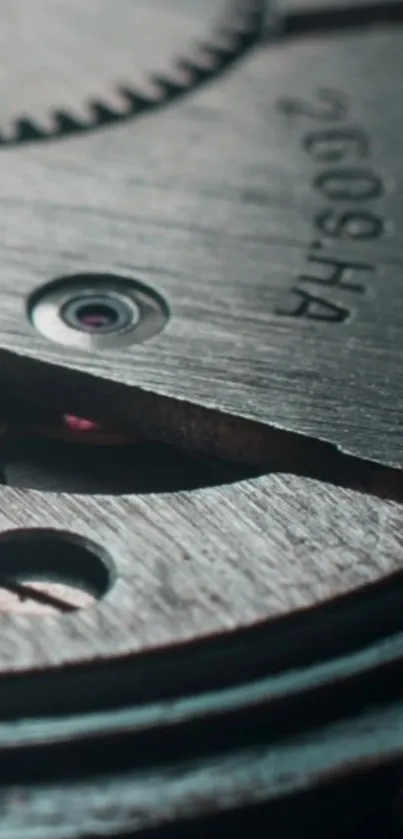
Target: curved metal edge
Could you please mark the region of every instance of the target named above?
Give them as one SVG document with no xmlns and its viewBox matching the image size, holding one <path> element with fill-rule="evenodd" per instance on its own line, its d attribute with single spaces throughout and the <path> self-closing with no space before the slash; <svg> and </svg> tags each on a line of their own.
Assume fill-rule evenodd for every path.
<svg viewBox="0 0 403 839">
<path fill-rule="evenodd" d="M 158 86 L 158 96 L 152 98 L 129 83 L 118 88 L 117 93 L 126 107 L 123 111 L 117 111 L 106 100 L 88 101 L 87 106 L 89 117 L 88 121 L 82 121 L 69 111 L 62 108 L 54 110 L 51 115 L 55 127 L 49 131 L 42 126 L 35 116 L 16 117 L 14 121 L 14 131 L 10 138 L 0 135 L 0 150 L 30 143 L 46 142 L 89 133 L 99 129 L 126 123 L 136 118 L 161 109 L 204 86 L 228 70 L 257 44 L 263 36 L 268 22 L 272 18 L 269 13 L 270 5 L 266 0 L 236 0 L 236 19 L 242 24 L 240 28 L 231 26 L 230 12 L 226 14 L 229 19 L 225 25 L 212 33 L 210 41 L 201 46 L 211 61 L 211 66 L 207 67 L 199 63 L 196 58 L 192 60 L 176 60 L 176 69 L 185 69 L 188 75 L 188 81 L 181 83 L 171 79 L 169 73 L 152 79 Z M 225 48 L 215 43 L 215 35 L 219 35 L 223 31 L 231 34 L 232 46 Z"/>
</svg>

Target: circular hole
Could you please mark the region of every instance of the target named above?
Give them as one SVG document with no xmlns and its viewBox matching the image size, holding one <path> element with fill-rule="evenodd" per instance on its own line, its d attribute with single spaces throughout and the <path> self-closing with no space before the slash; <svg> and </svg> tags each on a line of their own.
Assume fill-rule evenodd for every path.
<svg viewBox="0 0 403 839">
<path fill-rule="evenodd" d="M 115 326 L 118 321 L 118 317 L 113 307 L 94 303 L 88 303 L 77 308 L 77 319 L 80 325 L 84 329 L 105 329 Z"/>
<path fill-rule="evenodd" d="M 169 315 L 167 307 L 161 296 L 152 289 L 133 279 L 117 275 L 88 273 L 59 278 L 36 291 L 28 302 L 28 316 L 33 326 L 45 337 L 57 343 L 90 351 L 106 348 L 144 342 L 159 333 L 166 325 Z"/>
<path fill-rule="evenodd" d="M 77 321 L 81 328 L 90 330 L 109 329 L 115 327 L 118 322 L 118 317 L 115 310 L 111 307 L 107 305 L 93 303 L 93 304 L 88 303 L 79 306 L 76 313 Z"/>
<path fill-rule="evenodd" d="M 95 329 L 95 330 L 114 327 L 118 321 L 118 317 L 115 311 L 110 306 L 98 304 L 84 304 L 86 305 L 81 305 L 77 311 L 77 319 L 82 328 L 87 329 Z"/>
<path fill-rule="evenodd" d="M 86 539 L 70 533 L 45 530 L 22 530 L 9 532 L 0 535 L 0 612 L 21 612 L 34 615 L 71 613 L 79 609 L 88 607 L 106 594 L 112 583 L 112 567 L 103 550 Z"/>
<path fill-rule="evenodd" d="M 71 300 L 62 308 L 61 316 L 67 325 L 88 333 L 112 333 L 135 326 L 138 322 L 139 318 L 138 308 L 134 306 L 134 302 L 125 300 L 113 294 L 96 295 L 84 293 Z"/>
</svg>

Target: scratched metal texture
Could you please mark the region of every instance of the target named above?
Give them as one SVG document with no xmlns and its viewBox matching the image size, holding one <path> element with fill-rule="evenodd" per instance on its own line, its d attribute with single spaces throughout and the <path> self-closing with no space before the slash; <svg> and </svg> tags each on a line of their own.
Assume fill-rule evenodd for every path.
<svg viewBox="0 0 403 839">
<path fill-rule="evenodd" d="M 130 121 L 141 113 L 162 107 L 172 100 L 185 95 L 215 76 L 242 56 L 259 34 L 265 20 L 269 20 L 271 5 L 264 0 L 208 0 L 200 4 L 192 0 L 155 0 L 151 3 L 120 0 L 114 4 L 113 15 L 108 0 L 91 0 L 83 5 L 77 0 L 38 0 L 34 3 L 24 0 L 2 3 L 0 40 L 2 51 L 3 80 L 0 85 L 2 108 L 0 135 L 2 144 L 18 145 L 96 130 L 105 125 Z"/>
<path fill-rule="evenodd" d="M 252 481 L 162 495 L 92 496 L 50 493 L 1 488 L 0 528 L 2 533 L 21 528 L 44 528 L 66 530 L 93 541 L 107 551 L 114 567 L 114 582 L 107 596 L 90 608 L 67 615 L 46 615 L 32 623 L 30 616 L 6 611 L 0 614 L 1 639 L 0 663 L 3 674 L 49 665 L 60 665 L 75 661 L 118 657 L 124 654 L 164 646 L 247 625 L 304 608 L 377 580 L 402 567 L 401 507 L 399 502 L 302 478 L 273 475 Z"/>
<path fill-rule="evenodd" d="M 149 828 L 167 829 L 182 820 L 228 813 L 234 808 L 272 802 L 279 835 L 293 835 L 293 820 L 307 819 L 305 804 L 300 817 L 295 797 L 308 792 L 314 796 L 314 822 L 320 812 L 323 820 L 311 833 L 320 836 L 325 816 L 334 830 L 371 820 L 371 807 L 385 834 L 399 790 L 400 764 L 403 755 L 401 686 L 402 632 L 402 564 L 401 507 L 403 492 L 400 472 L 374 470 L 367 487 L 343 487 L 295 475 L 277 474 L 241 481 L 221 464 L 211 471 L 210 486 L 181 491 L 178 476 L 176 492 L 98 495 L 46 492 L 3 487 L 0 493 L 0 578 L 3 572 L 3 546 L 8 534 L 22 528 L 66 530 L 101 547 L 114 571 L 109 593 L 91 607 L 69 614 L 31 615 L 5 610 L 0 617 L 0 720 L 2 832 L 11 839 L 30 839 L 134 835 Z M 372 793 L 353 791 L 369 768 L 375 773 Z M 29 485 L 30 472 L 8 471 L 15 483 Z M 337 799 L 337 782 L 350 783 L 348 799 Z M 328 804 L 324 783 L 339 803 Z M 271 809 L 261 825 L 274 823 Z"/>
<path fill-rule="evenodd" d="M 398 475 L 374 479 L 371 492 L 343 489 L 306 479 L 277 475 L 231 485 L 169 495 L 110 499 L 2 489 L 0 530 L 23 527 L 68 527 L 109 551 L 116 570 L 115 584 L 103 602 L 70 616 L 30 618 L 19 613 L 1 616 L 2 662 L 0 717 L 2 830 L 7 837 L 110 837 L 175 824 L 177 820 L 220 813 L 245 805 L 283 801 L 283 811 L 277 818 L 279 836 L 295 808 L 294 796 L 306 791 L 317 792 L 315 812 L 332 812 L 324 802 L 323 783 L 337 788 L 337 779 L 350 779 L 352 795 L 362 773 L 400 763 L 403 754 L 401 686 L 402 631 L 401 482 Z M 333 825 L 360 818 L 386 795 L 379 784 L 369 797 L 339 804 L 331 818 Z M 388 780 L 387 817 L 399 788 L 399 772 Z"/>
<path fill-rule="evenodd" d="M 245 422 L 253 420 L 265 429 L 276 428 L 321 439 L 356 455 L 400 466 L 402 313 L 400 223 L 402 216 L 399 110 L 403 35 L 397 26 L 321 38 L 307 37 L 258 49 L 229 73 L 171 108 L 124 126 L 108 128 L 85 136 L 0 151 L 0 184 L 2 260 L 0 265 L 2 384 L 15 392 L 25 387 L 29 397 L 88 416 L 92 406 L 100 419 L 144 424 L 154 433 L 194 438 L 193 408 L 204 411 L 203 446 L 215 448 L 215 428 L 228 417 L 238 418 L 226 451 L 248 459 L 248 448 L 239 442 Z M 157 337 L 138 347 L 88 354 L 47 342 L 29 325 L 25 312 L 26 299 L 40 284 L 70 273 L 96 270 L 118 272 L 151 285 L 164 297 L 172 313 L 168 325 Z M 354 222 L 348 239 L 320 235 L 313 222 L 320 212 L 335 211 L 375 213 L 382 234 L 376 239 L 358 240 Z M 339 128 L 363 131 L 364 152 L 353 140 L 343 163 L 312 160 L 303 145 L 311 131 Z M 325 172 L 338 168 L 364 171 L 363 180 L 353 181 L 358 193 L 376 180 L 380 195 L 369 201 L 330 200 L 320 192 Z M 324 119 L 311 119 L 279 109 L 279 102 L 298 97 Z M 310 305 L 308 317 L 288 316 L 301 305 L 301 289 L 326 301 Z M 342 273 L 343 288 L 325 282 L 337 270 L 332 260 L 359 267 Z M 315 320 L 311 316 L 342 317 L 343 322 Z M 8 96 L 13 96 L 13 79 L 9 76 Z"/>
<path fill-rule="evenodd" d="M 399 466 L 401 318 L 399 217 L 401 40 L 399 28 L 252 46 L 230 70 L 162 111 L 46 144 L 37 134 L 21 146 L 0 148 L 1 241 L 0 292 L 1 383 L 4 415 L 16 405 L 20 424 L 29 427 L 32 413 L 62 410 L 145 430 L 171 440 L 261 466 L 260 475 L 246 478 L 220 463 L 192 485 L 177 463 L 170 466 L 175 482 L 146 487 L 146 463 L 129 456 L 121 483 L 95 491 L 96 475 L 53 484 L 1 448 L 2 477 L 12 485 L 0 489 L 0 576 L 2 543 L 8 532 L 26 528 L 66 530 L 103 547 L 113 571 L 110 589 L 102 600 L 75 613 L 36 616 L 0 610 L 1 832 L 9 839 L 62 839 L 128 835 L 183 819 L 274 799 L 286 801 L 292 794 L 402 758 L 401 655 L 402 486 L 399 473 L 373 469 L 333 452 L 333 448 Z M 31 329 L 26 317 L 26 299 L 40 284 L 69 273 L 98 270 L 125 274 L 153 286 L 166 300 L 173 314 L 165 331 L 144 346 L 86 355 L 48 343 Z M 313 162 L 305 150 L 311 130 L 337 130 L 369 155 L 358 164 L 382 181 L 382 195 L 352 208 L 382 220 L 378 241 L 323 241 L 324 259 L 366 264 L 342 279 L 362 283 L 362 291 L 315 284 L 322 296 L 315 313 L 346 313 L 346 320 L 329 322 L 275 313 L 293 307 L 315 238 L 312 219 L 335 205 L 313 190 L 313 180 L 338 162 Z M 314 123 L 288 104 L 298 96 L 325 117 Z M 86 82 L 99 83 L 92 54 L 81 54 Z M 66 88 L 50 76 L 42 111 Z M 11 73 L 3 113 L 15 114 Z M 318 83 L 337 92 L 318 98 Z M 155 65 L 144 53 L 144 78 Z M 198 3 L 205 27 L 211 9 Z M 351 214 L 351 202 L 336 204 Z M 108 80 L 101 62 L 103 90 Z"/>
<path fill-rule="evenodd" d="M 13 121 L 17 115 L 35 118 L 39 126 L 48 127 L 53 111 L 63 108 L 77 117 L 89 118 L 84 106 L 89 99 L 102 100 L 107 104 L 124 107 L 117 90 L 119 82 L 149 86 L 151 73 L 175 73 L 174 62 L 183 50 L 183 59 L 191 48 L 208 36 L 216 21 L 218 5 L 216 0 L 206 0 L 201 4 L 177 0 L 166 3 L 161 0 L 148 4 L 117 0 L 111 16 L 109 0 L 93 0 L 83 5 L 77 0 L 55 3 L 50 0 L 38 0 L 34 3 L 24 0 L 6 0 L 2 4 L 1 50 L 3 68 L 8 68 L 7 74 L 2 74 L 0 95 L 3 103 L 2 130 L 5 134 L 13 129 Z"/>
</svg>

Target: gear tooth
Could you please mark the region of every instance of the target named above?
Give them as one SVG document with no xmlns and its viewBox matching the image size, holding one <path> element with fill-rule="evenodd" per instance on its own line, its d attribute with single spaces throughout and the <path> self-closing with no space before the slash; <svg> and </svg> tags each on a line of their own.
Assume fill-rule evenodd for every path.
<svg viewBox="0 0 403 839">
<path fill-rule="evenodd" d="M 202 52 L 212 60 L 212 70 L 214 67 L 214 72 L 228 65 L 233 59 L 234 51 L 221 46 L 214 46 L 202 45 Z"/>
<path fill-rule="evenodd" d="M 43 140 L 47 137 L 47 133 L 38 126 L 37 126 L 35 122 L 28 118 L 21 118 L 15 122 L 14 142 L 26 142 Z"/>
<path fill-rule="evenodd" d="M 196 84 L 201 82 L 207 78 L 210 74 L 210 70 L 197 64 L 194 60 L 188 59 L 179 59 L 177 62 L 177 66 L 182 70 L 188 73 L 191 77 L 191 84 Z"/>
<path fill-rule="evenodd" d="M 174 82 L 166 77 L 157 75 L 151 75 L 151 82 L 155 84 L 158 88 L 161 94 L 161 97 L 165 99 L 172 99 L 176 97 L 181 95 L 186 88 L 186 86 Z"/>
<path fill-rule="evenodd" d="M 193 58 L 193 64 L 195 76 L 195 83 L 201 84 L 203 81 L 207 81 L 221 69 L 222 69 L 217 52 L 213 47 L 209 45 L 199 44 Z"/>
<path fill-rule="evenodd" d="M 81 132 L 85 130 L 86 126 L 66 111 L 62 110 L 57 110 L 53 112 L 53 116 L 55 128 L 54 134 L 57 136 L 61 136 Z"/>
<path fill-rule="evenodd" d="M 220 26 L 216 26 L 208 44 L 196 44 L 191 56 L 179 57 L 166 75 L 150 77 L 149 90 L 146 79 L 142 93 L 138 92 L 129 85 L 114 88 L 122 102 L 112 100 L 112 104 L 97 100 L 90 101 L 87 105 L 90 110 L 90 116 L 76 117 L 67 110 L 59 109 L 51 112 L 51 125 L 43 128 L 32 119 L 25 117 L 20 118 L 14 122 L 11 137 L 6 133 L 0 136 L 0 147 L 54 139 L 60 137 L 87 132 L 102 126 L 127 120 L 162 106 L 167 101 L 178 99 L 192 89 L 199 87 L 230 66 L 263 38 L 267 13 L 265 0 L 232 0 L 231 16 L 227 15 Z"/>
<path fill-rule="evenodd" d="M 119 87 L 118 91 L 123 98 L 127 101 L 130 107 L 130 113 L 134 114 L 138 114 L 147 110 L 153 105 L 150 100 L 142 96 L 135 91 L 127 87 Z"/>
<path fill-rule="evenodd" d="M 103 103 L 98 101 L 91 101 L 89 104 L 90 111 L 94 118 L 96 124 L 100 126 L 116 122 L 122 118 L 117 112 Z"/>
</svg>

